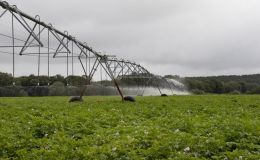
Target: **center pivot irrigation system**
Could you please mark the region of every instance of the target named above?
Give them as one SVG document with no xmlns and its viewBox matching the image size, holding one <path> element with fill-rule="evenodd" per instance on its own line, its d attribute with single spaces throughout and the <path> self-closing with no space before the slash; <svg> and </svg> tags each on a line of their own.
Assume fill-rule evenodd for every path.
<svg viewBox="0 0 260 160">
<path fill-rule="evenodd" d="M 165 83 L 169 83 L 167 80 L 160 76 L 155 75 L 151 73 L 145 68 L 139 64 L 123 59 L 119 59 L 114 56 L 106 55 L 96 51 L 86 43 L 81 42 L 74 37 L 69 35 L 67 31 L 63 32 L 53 27 L 53 24 L 47 24 L 41 20 L 39 15 L 33 17 L 21 11 L 14 5 L 10 5 L 5 1 L 0 1 L 0 20 L 10 24 L 11 32 L 9 36 L 7 33 L 0 33 L 0 38 L 3 37 L 9 39 L 8 41 L 2 40 L 7 45 L 0 45 L 0 53 L 12 55 L 13 76 L 15 76 L 15 62 L 17 56 L 35 56 L 38 60 L 38 77 L 40 74 L 40 64 L 43 57 L 47 58 L 48 77 L 50 74 L 50 58 L 62 58 L 66 60 L 67 64 L 67 77 L 68 75 L 69 64 L 71 65 L 73 73 L 74 67 L 74 59 L 78 58 L 79 63 L 86 78 L 86 84 L 82 90 L 79 97 L 82 98 L 86 90 L 98 68 L 98 67 L 102 68 L 111 79 L 123 101 L 125 97 L 119 85 L 118 80 L 123 77 L 145 79 L 145 85 L 143 91 L 148 85 L 151 80 L 158 82 L 157 88 L 161 95 L 163 95 L 159 85 L 159 81 L 164 81 Z M 19 33 L 15 32 L 15 27 L 19 27 L 24 31 L 20 31 L 25 34 L 24 38 L 18 38 Z M 172 89 L 170 84 L 168 84 L 169 89 Z M 5 26 L 0 26 L 1 28 Z"/>
</svg>

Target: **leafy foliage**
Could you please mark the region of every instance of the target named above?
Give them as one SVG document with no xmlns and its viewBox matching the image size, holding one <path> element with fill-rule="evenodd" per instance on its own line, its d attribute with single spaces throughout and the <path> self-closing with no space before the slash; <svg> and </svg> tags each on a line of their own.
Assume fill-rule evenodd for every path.
<svg viewBox="0 0 260 160">
<path fill-rule="evenodd" d="M 64 97 L 22 98 L 0 98 L 0 159 L 152 159 L 260 159 L 260 121 L 259 117 L 260 109 L 260 96 L 252 96 L 230 95 L 222 96 L 208 95 L 206 96 L 190 96 L 158 97 L 138 97 L 136 103 L 121 102 L 119 97 L 85 97 L 85 102 L 81 103 L 67 103 L 68 99 Z"/>
<path fill-rule="evenodd" d="M 189 90 L 192 91 L 196 91 L 195 93 L 199 90 L 204 92 L 207 93 L 216 93 L 214 94 L 230 93 L 239 92 L 243 94 L 255 94 L 259 93 L 257 89 L 258 88 L 260 88 L 260 74 L 255 74 L 257 75 L 252 75 L 232 76 L 224 76 L 204 77 L 189 77 L 185 78 L 185 83 Z"/>
</svg>

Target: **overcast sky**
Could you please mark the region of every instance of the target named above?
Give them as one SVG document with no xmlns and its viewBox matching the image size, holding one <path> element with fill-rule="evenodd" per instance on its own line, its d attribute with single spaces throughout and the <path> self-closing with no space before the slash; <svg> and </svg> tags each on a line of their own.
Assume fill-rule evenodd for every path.
<svg viewBox="0 0 260 160">
<path fill-rule="evenodd" d="M 86 42 L 96 50 L 138 62 L 154 73 L 162 75 L 169 74 L 177 74 L 183 76 L 195 76 L 237 74 L 245 74 L 260 73 L 260 0 L 69 0 L 9 0 L 9 4 L 15 4 L 23 11 L 31 15 L 39 14 L 42 21 L 50 22 L 57 28 L 61 30 L 68 30 L 70 34 L 75 36 L 81 41 Z"/>
</svg>

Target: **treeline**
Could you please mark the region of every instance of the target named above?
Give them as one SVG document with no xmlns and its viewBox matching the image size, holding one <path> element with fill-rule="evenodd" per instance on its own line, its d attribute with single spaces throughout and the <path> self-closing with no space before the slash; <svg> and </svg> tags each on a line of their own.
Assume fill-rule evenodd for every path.
<svg viewBox="0 0 260 160">
<path fill-rule="evenodd" d="M 40 86 L 50 86 L 58 82 L 61 84 L 61 83 L 66 86 L 79 86 L 86 85 L 87 79 L 87 77 L 83 76 L 71 76 L 65 77 L 61 75 L 49 76 L 51 77 L 45 76 L 37 76 L 33 75 L 17 77 L 13 78 L 11 74 L 5 73 L 0 72 L 0 87 L 13 86 L 21 86 L 25 87 Z M 140 86 L 147 85 L 148 78 L 137 78 L 134 74 L 131 76 L 127 76 L 119 77 L 118 80 L 121 86 Z M 96 84 L 106 86 L 112 86 L 114 85 L 112 81 L 110 80 L 103 80 L 99 81 L 91 82 L 92 84 Z M 157 86 L 158 84 L 159 83 L 159 85 L 163 86 L 165 82 L 159 82 L 157 80 L 151 79 L 149 82 L 149 86 Z"/>
<path fill-rule="evenodd" d="M 243 75 L 239 76 L 235 75 L 227 76 L 221 76 L 201 77 L 188 77 L 184 78 L 184 82 L 188 89 L 192 92 L 196 94 L 210 93 L 221 94 L 260 94 L 260 74 L 255 74 L 253 75 Z"/>
<path fill-rule="evenodd" d="M 65 77 L 60 75 L 50 76 L 51 77 L 45 76 L 36 76 L 34 75 L 17 77 L 13 78 L 11 74 L 5 73 L 0 72 L 0 86 L 2 86 L 2 87 L 14 85 L 19 86 L 43 86 L 52 85 L 56 82 L 59 82 L 64 84 L 65 85 L 74 85 L 72 86 L 82 85 L 86 84 L 86 79 L 85 77 L 77 76 L 71 76 Z"/>
<path fill-rule="evenodd" d="M 0 72 L 0 97 L 6 97 L 29 96 L 62 96 L 66 95 L 68 96 L 79 95 L 81 92 L 83 87 L 82 86 L 87 84 L 87 78 L 83 76 L 71 76 L 65 77 L 60 75 L 50 76 L 51 77 L 45 76 L 38 76 L 40 77 L 34 75 L 17 77 L 13 78 L 11 74 L 5 73 Z M 101 82 L 92 82 L 93 85 L 88 87 L 88 89 L 85 95 L 112 95 L 117 94 L 116 90 L 112 88 L 106 88 L 103 86 L 110 86 L 112 85 L 110 81 L 103 81 Z M 98 83 L 104 85 L 102 86 L 96 84 Z"/>
<path fill-rule="evenodd" d="M 79 95 L 82 91 L 83 86 L 87 84 L 88 80 L 88 77 L 82 76 L 71 76 L 65 77 L 61 75 L 49 76 L 51 77 L 45 76 L 37 76 L 33 75 L 17 77 L 13 78 L 12 74 L 4 73 L 0 72 L 0 97 L 7 97 L 30 96 L 70 96 Z M 103 80 L 101 81 L 92 81 L 84 95 L 119 95 L 111 80 Z M 130 94 L 134 94 L 135 91 L 133 91 L 128 87 L 135 86 L 142 86 L 147 84 L 147 79 L 134 78 L 124 77 L 120 77 L 119 83 L 120 87 L 124 88 L 123 92 Z M 154 85 L 157 83 L 151 80 L 149 84 Z"/>
<path fill-rule="evenodd" d="M 49 77 L 45 76 L 38 76 L 40 77 L 34 75 L 18 77 L 13 78 L 11 74 L 5 73 L 0 72 L 0 97 L 9 96 L 51 96 L 74 95 L 79 95 L 82 89 L 82 85 L 86 85 L 87 81 L 87 77 L 83 76 L 71 76 L 65 77 L 61 75 L 57 75 Z M 190 77 L 182 78 L 178 76 L 167 75 L 163 78 L 173 79 L 183 83 L 189 91 L 195 94 L 213 93 L 214 94 L 260 94 L 260 74 L 256 74 L 254 75 L 245 75 L 239 76 L 235 75 L 227 76 L 196 77 Z M 150 80 L 146 79 L 135 78 L 135 74 L 131 77 L 121 77 L 119 82 L 121 87 L 142 86 L 147 85 L 147 82 L 149 82 L 149 86 L 157 87 L 158 85 L 161 87 L 169 87 L 169 84 L 164 81 L 159 81 L 155 79 Z M 90 82 L 93 84 L 89 88 L 85 95 L 114 95 L 118 92 L 111 86 L 114 86 L 110 80 L 103 80 L 96 82 Z M 179 89 L 178 86 L 171 86 L 175 89 Z"/>
</svg>

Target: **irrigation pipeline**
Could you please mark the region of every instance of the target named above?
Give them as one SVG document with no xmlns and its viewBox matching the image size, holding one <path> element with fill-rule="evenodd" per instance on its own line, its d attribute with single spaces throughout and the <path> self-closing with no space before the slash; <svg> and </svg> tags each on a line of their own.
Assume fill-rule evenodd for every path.
<svg viewBox="0 0 260 160">
<path fill-rule="evenodd" d="M 58 34 L 80 45 L 90 51 L 97 56 L 101 57 L 101 55 L 95 51 L 90 47 L 74 38 L 70 35 L 68 35 L 62 32 L 57 29 L 54 28 L 51 24 L 47 25 L 47 24 L 35 18 L 34 18 L 27 14 L 21 11 L 14 5 L 12 6 L 7 3 L 9 2 L 4 1 L 0 1 L 0 6 L 5 9 L 10 11 L 11 12 L 16 13 L 32 21 L 33 22 L 42 26 L 49 29 L 50 30 L 52 30 Z M 43 43 L 42 45 L 40 41 L 40 43 L 43 48 Z"/>
<path fill-rule="evenodd" d="M 117 89 L 123 101 L 124 96 L 121 90 L 117 79 L 126 76 L 133 75 L 140 78 L 148 78 L 147 85 L 152 78 L 157 81 L 166 80 L 161 77 L 155 75 L 151 73 L 144 67 L 137 63 L 122 59 L 119 59 L 114 56 L 108 55 L 103 55 L 99 52 L 95 51 L 93 48 L 82 42 L 78 40 L 73 36 L 69 35 L 67 31 L 63 32 L 55 28 L 51 24 L 47 24 L 40 20 L 40 16 L 33 17 L 27 14 L 20 10 L 14 5 L 9 5 L 8 2 L 0 0 L 0 6 L 5 10 L 2 12 L 0 12 L 0 20 L 7 12 L 11 13 L 12 35 L 7 37 L 13 40 L 12 44 L 4 46 L 0 46 L 0 48 L 8 47 L 12 49 L 13 59 L 13 75 L 14 77 L 15 61 L 15 48 L 21 48 L 19 55 L 30 56 L 34 55 L 38 56 L 38 76 L 40 73 L 40 64 L 42 55 L 47 55 L 49 64 L 49 58 L 51 54 L 55 58 L 67 58 L 67 75 L 68 73 L 68 68 L 69 58 L 72 58 L 73 63 L 73 57 L 77 57 L 80 63 L 84 73 L 87 78 L 87 85 L 89 85 L 98 67 L 102 67 L 106 74 L 110 77 Z M 18 40 L 24 42 L 23 46 L 14 44 L 16 39 L 14 31 L 14 20 L 21 24 L 28 34 L 27 38 L 24 40 L 20 39 Z M 56 49 L 50 47 L 50 35 L 59 43 Z M 24 53 L 31 47 L 36 47 L 39 46 L 38 53 Z M 46 36 L 48 37 L 48 43 L 44 44 L 41 39 L 42 35 L 47 30 Z M 46 48 L 48 49 L 47 53 L 43 53 L 40 48 Z M 82 97 L 86 89 L 86 86 L 82 91 L 80 97 Z M 79 51 L 78 55 L 74 53 L 76 47 Z M 90 66 L 90 59 L 94 59 L 94 63 Z M 83 63 L 83 59 L 86 59 L 86 67 Z M 158 89 L 160 93 L 162 92 L 158 83 Z M 62 49 L 66 49 L 65 53 Z M 28 23 L 33 23 L 33 26 Z M 0 51 L 2 52 L 9 53 L 5 51 Z M 48 67 L 48 75 L 49 73 L 49 66 Z M 71 44 L 72 48 L 68 45 Z"/>
</svg>

